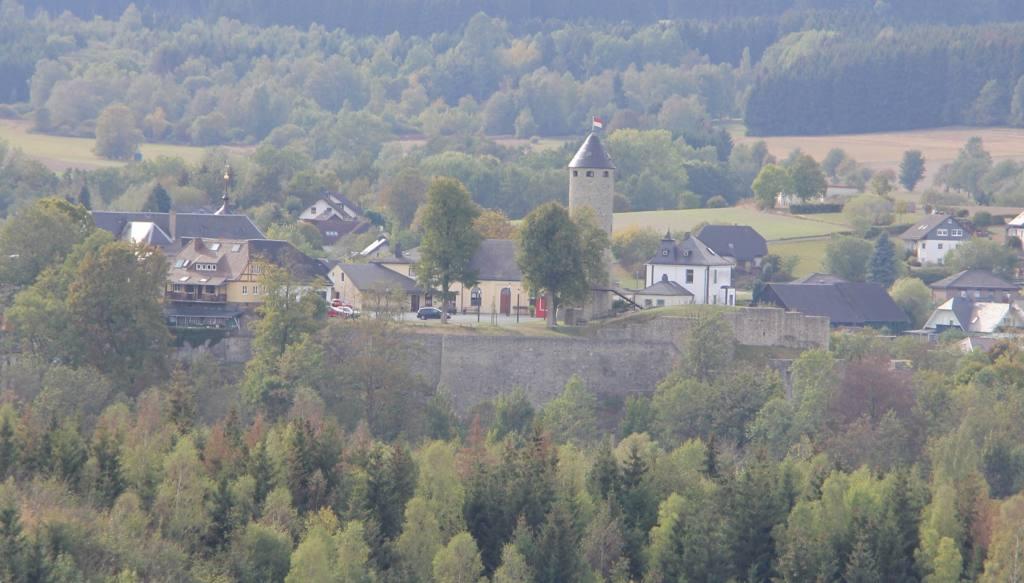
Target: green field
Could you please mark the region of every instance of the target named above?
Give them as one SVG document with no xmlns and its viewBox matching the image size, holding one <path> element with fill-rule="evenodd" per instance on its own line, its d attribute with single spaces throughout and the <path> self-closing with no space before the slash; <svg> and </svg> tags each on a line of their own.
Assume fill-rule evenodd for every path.
<svg viewBox="0 0 1024 583">
<path fill-rule="evenodd" d="M 811 273 L 824 271 L 822 264 L 825 254 L 825 250 L 829 239 L 817 239 L 813 240 L 770 242 L 768 246 L 769 253 L 784 257 L 795 256 L 799 259 L 793 271 L 794 277 L 801 277 Z"/>
<path fill-rule="evenodd" d="M 28 123 L 22 121 L 0 120 L 0 138 L 13 147 L 19 148 L 28 156 L 38 160 L 53 170 L 60 171 L 69 168 L 92 169 L 117 166 L 125 163 L 101 158 L 93 153 L 95 139 L 57 136 L 28 132 Z M 142 144 L 141 151 L 146 160 L 161 157 L 178 157 L 190 163 L 199 162 L 205 149 L 197 147 L 163 144 Z M 246 148 L 230 148 L 240 153 L 248 152 Z"/>
<path fill-rule="evenodd" d="M 614 215 L 614 230 L 621 230 L 631 226 L 652 228 L 660 232 L 668 230 L 680 234 L 690 230 L 702 223 L 750 225 L 769 241 L 806 237 L 824 236 L 849 230 L 846 226 L 840 223 L 782 214 L 764 212 L 748 207 L 732 207 L 734 208 L 670 210 L 618 213 Z"/>
</svg>

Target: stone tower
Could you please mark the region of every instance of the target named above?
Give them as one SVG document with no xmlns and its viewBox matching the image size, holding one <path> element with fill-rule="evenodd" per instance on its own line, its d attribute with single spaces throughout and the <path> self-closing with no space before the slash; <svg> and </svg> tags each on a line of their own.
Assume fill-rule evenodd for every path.
<svg viewBox="0 0 1024 583">
<path fill-rule="evenodd" d="M 597 134 L 592 132 L 585 140 L 568 166 L 569 172 L 569 209 L 571 216 L 575 217 L 582 209 L 590 209 L 598 226 L 605 230 L 610 240 L 612 232 L 615 166 Z M 608 315 L 611 311 L 612 299 L 610 291 L 601 291 L 611 288 L 609 281 L 597 283 L 593 287 L 602 289 L 592 291 L 590 299 L 584 307 L 583 317 L 587 320 Z M 606 252 L 605 262 L 608 266 L 610 274 L 611 260 L 610 252 Z"/>
</svg>

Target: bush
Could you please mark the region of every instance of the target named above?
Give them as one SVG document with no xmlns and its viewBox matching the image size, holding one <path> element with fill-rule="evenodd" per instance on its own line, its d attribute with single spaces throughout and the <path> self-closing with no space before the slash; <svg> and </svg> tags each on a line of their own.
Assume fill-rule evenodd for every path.
<svg viewBox="0 0 1024 583">
<path fill-rule="evenodd" d="M 843 204 L 839 203 L 819 203 L 817 204 L 793 204 L 789 207 L 791 214 L 817 214 L 841 212 L 843 209 Z"/>
<path fill-rule="evenodd" d="M 981 211 L 976 213 L 973 219 L 974 225 L 979 228 L 984 228 L 989 226 L 993 224 L 993 217 L 989 212 Z"/>
<path fill-rule="evenodd" d="M 724 208 L 729 206 L 728 201 L 722 195 L 717 195 L 710 198 L 705 204 L 706 208 Z"/>
</svg>

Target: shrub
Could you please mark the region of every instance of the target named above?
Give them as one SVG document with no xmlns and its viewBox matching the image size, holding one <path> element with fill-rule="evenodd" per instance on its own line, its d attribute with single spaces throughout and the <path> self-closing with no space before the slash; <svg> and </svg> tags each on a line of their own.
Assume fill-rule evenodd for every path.
<svg viewBox="0 0 1024 583">
<path fill-rule="evenodd" d="M 789 207 L 791 214 L 817 214 L 841 212 L 843 209 L 843 204 L 839 203 L 819 203 L 817 204 L 793 204 Z"/>
</svg>

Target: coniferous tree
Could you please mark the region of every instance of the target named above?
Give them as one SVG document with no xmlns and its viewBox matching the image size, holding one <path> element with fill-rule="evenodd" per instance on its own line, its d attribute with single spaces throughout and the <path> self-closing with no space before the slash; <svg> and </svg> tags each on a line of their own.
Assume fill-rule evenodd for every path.
<svg viewBox="0 0 1024 583">
<path fill-rule="evenodd" d="M 899 168 L 899 180 L 901 185 L 908 191 L 912 191 L 923 177 L 925 169 L 925 160 L 923 154 L 918 150 L 907 150 L 903 155 Z"/>
<path fill-rule="evenodd" d="M 83 184 L 78 194 L 78 203 L 83 207 L 88 210 L 92 210 L 91 199 L 91 194 L 86 184 Z"/>
<path fill-rule="evenodd" d="M 155 212 L 166 213 L 170 211 L 171 207 L 171 198 L 162 184 L 157 183 L 153 188 L 147 198 L 142 210 L 146 212 Z"/>
<path fill-rule="evenodd" d="M 0 416 L 0 481 L 5 480 L 12 475 L 17 463 L 17 448 L 15 440 L 15 434 L 13 425 L 7 416 Z"/>
<path fill-rule="evenodd" d="M 553 505 L 538 533 L 537 540 L 537 556 L 533 569 L 537 583 L 570 583 L 581 581 L 583 577 L 583 565 L 579 550 L 580 537 L 567 502 L 560 502 Z"/>
<path fill-rule="evenodd" d="M 96 461 L 97 469 L 96 492 L 103 505 L 110 506 L 123 491 L 125 487 L 120 458 L 122 447 L 118 439 L 107 432 L 102 430 L 95 439 L 93 446 L 93 455 Z"/>
<path fill-rule="evenodd" d="M 876 239 L 873 252 L 868 264 L 868 280 L 877 283 L 888 289 L 896 279 L 898 275 L 894 245 L 888 235 L 883 233 Z"/>
<path fill-rule="evenodd" d="M 859 533 L 845 565 L 843 580 L 846 583 L 880 583 L 881 579 L 871 547 L 865 532 Z"/>
<path fill-rule="evenodd" d="M 19 511 L 14 500 L 0 500 L 0 581 L 22 582 L 26 569 L 26 544 L 22 534 Z M 0 486 L 0 495 L 6 494 L 3 491 L 7 486 Z"/>
</svg>

